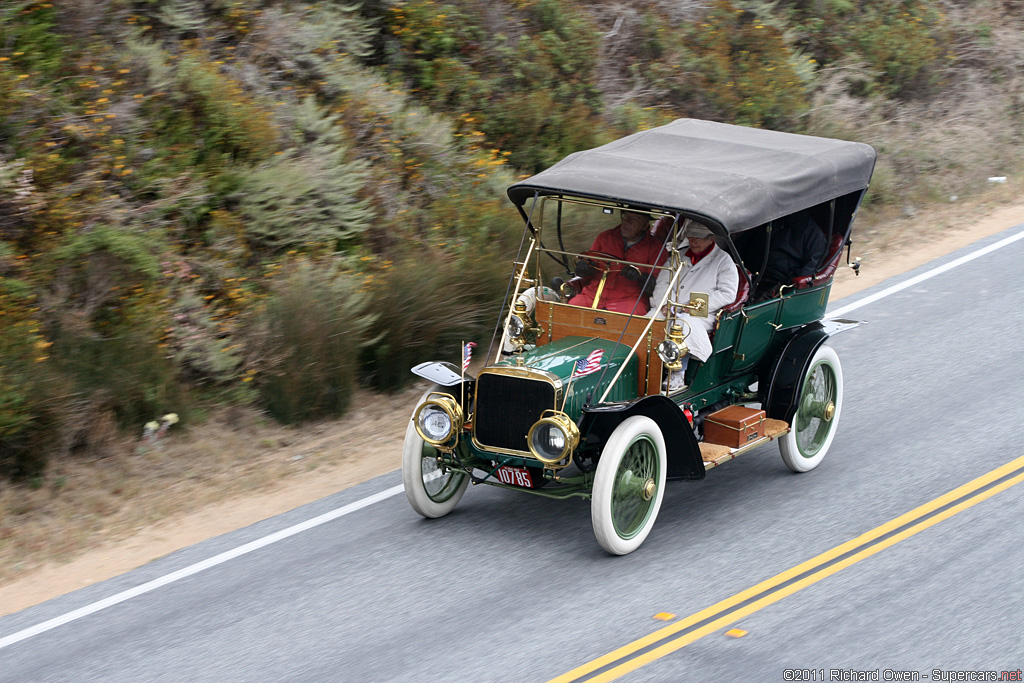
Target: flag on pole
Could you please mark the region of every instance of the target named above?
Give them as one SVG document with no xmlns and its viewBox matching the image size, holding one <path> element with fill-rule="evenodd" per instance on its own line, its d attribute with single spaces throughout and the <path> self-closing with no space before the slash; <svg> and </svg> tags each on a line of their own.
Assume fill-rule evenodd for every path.
<svg viewBox="0 0 1024 683">
<path fill-rule="evenodd" d="M 472 355 L 472 349 L 477 346 L 475 342 L 468 342 L 463 345 L 463 350 L 462 371 L 466 372 L 470 364 Z"/>
<path fill-rule="evenodd" d="M 595 349 L 585 358 L 577 361 L 571 379 L 591 374 L 597 371 L 600 367 L 601 360 L 603 356 L 603 349 Z"/>
</svg>

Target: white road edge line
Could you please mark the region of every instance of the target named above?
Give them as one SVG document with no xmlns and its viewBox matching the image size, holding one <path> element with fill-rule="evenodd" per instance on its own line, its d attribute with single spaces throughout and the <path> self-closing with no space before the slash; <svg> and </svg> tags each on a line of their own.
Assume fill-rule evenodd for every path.
<svg viewBox="0 0 1024 683">
<path fill-rule="evenodd" d="M 1024 237 L 1024 230 L 1013 235 L 938 267 L 918 275 L 906 281 L 882 290 L 856 302 L 827 313 L 826 318 L 836 318 L 847 314 L 852 311 L 910 287 L 917 285 L 921 282 L 943 273 L 1010 244 Z"/>
<path fill-rule="evenodd" d="M 402 485 L 398 485 L 243 545 L 135 587 L 121 592 L 0 639 L 1 649 L 159 588 L 272 544 L 359 510 L 401 493 L 404 489 Z"/>
<path fill-rule="evenodd" d="M 213 567 L 361 509 L 396 495 L 404 490 L 403 486 L 398 485 L 358 501 L 212 557 L 136 587 L 122 592 L 0 639 L 0 649 L 40 634 Z M 1024 238 L 1024 230 L 1011 236 L 943 265 L 827 314 L 827 318 L 836 318 L 926 280 Z"/>
</svg>

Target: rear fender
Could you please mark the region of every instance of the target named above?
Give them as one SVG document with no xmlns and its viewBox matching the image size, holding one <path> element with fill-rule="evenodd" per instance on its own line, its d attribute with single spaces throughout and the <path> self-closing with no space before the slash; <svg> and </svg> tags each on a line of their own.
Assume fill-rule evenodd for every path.
<svg viewBox="0 0 1024 683">
<path fill-rule="evenodd" d="M 809 368 L 811 360 L 818 348 L 829 338 L 829 334 L 820 322 L 808 325 L 800 329 L 786 344 L 775 363 L 771 367 L 766 382 L 768 389 L 762 404 L 768 418 L 781 420 L 791 423 L 799 404 L 802 382 Z"/>
<path fill-rule="evenodd" d="M 602 447 L 619 424 L 633 415 L 643 415 L 654 420 L 661 430 L 666 443 L 667 479 L 698 480 L 705 478 L 705 470 L 697 441 L 691 426 L 676 403 L 664 395 L 652 395 L 627 403 L 617 403 L 585 408 L 580 427 L 588 445 Z"/>
</svg>

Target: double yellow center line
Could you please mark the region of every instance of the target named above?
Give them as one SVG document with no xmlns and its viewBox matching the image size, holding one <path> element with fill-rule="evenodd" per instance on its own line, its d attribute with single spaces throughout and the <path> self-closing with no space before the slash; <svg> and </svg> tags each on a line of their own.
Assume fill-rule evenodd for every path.
<svg viewBox="0 0 1024 683">
<path fill-rule="evenodd" d="M 581 681 L 592 683 L 611 681 L 682 648 L 691 643 L 881 551 L 1019 483 L 1024 480 L 1024 455 L 984 475 L 868 532 L 669 626 L 663 628 L 553 679 L 548 683 L 567 683 Z"/>
</svg>

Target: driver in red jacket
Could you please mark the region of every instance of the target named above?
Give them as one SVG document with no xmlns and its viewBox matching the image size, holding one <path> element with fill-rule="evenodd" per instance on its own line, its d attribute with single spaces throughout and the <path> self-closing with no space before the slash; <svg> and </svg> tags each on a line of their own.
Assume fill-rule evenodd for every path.
<svg viewBox="0 0 1024 683">
<path fill-rule="evenodd" d="M 603 267 L 609 267 L 609 272 L 598 303 L 599 308 L 627 314 L 645 315 L 650 308 L 649 299 L 657 274 L 652 275 L 652 270 L 593 259 L 580 258 L 576 263 L 576 274 L 585 279 L 582 291 L 569 299 L 568 304 L 586 307 L 592 307 L 601 279 Z M 623 210 L 620 225 L 600 233 L 590 249 L 624 261 L 653 265 L 663 259 L 662 244 L 651 235 L 649 215 Z M 595 261 L 598 267 L 590 262 Z"/>
</svg>

